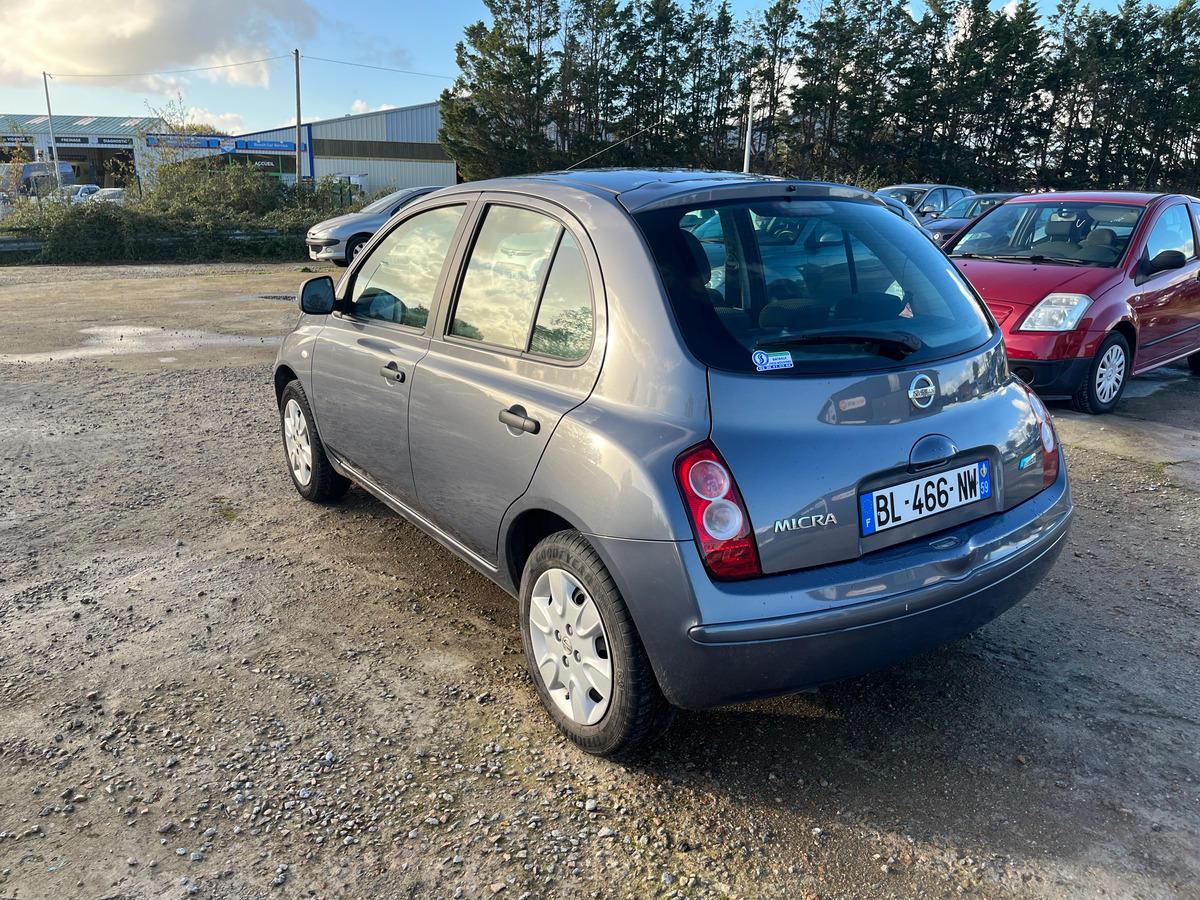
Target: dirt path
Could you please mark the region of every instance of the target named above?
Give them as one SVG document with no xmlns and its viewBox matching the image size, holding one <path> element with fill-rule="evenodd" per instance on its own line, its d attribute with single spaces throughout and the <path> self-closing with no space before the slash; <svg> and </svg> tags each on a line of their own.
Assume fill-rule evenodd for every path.
<svg viewBox="0 0 1200 900">
<path fill-rule="evenodd" d="M 525 674 L 513 600 L 357 488 L 336 507 L 316 507 L 297 498 L 283 468 L 269 375 L 275 344 L 294 322 L 297 266 L 240 266 L 0 269 L 0 772 L 0 898 L 565 897 L 1200 897 L 1199 494 L 1172 481 L 1172 455 L 1135 438 L 1155 429 L 1195 442 L 1199 382 L 1171 369 L 1160 388 L 1123 402 L 1119 415 L 1091 420 L 1056 409 L 1079 504 L 1071 545 L 1053 575 L 1020 606 L 969 638 L 905 664 L 811 694 L 712 712 L 680 714 L 668 736 L 636 765 L 618 766 L 581 755 L 550 728 Z"/>
</svg>

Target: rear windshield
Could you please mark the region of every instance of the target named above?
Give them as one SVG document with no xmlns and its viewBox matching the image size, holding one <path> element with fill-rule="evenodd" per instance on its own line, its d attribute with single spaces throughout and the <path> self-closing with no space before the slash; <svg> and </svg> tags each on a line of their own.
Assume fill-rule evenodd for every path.
<svg viewBox="0 0 1200 900">
<path fill-rule="evenodd" d="M 923 364 L 983 346 L 992 335 L 989 317 L 949 260 L 918 230 L 878 203 L 830 198 L 789 200 L 777 199 L 652 210 L 635 216 L 651 247 L 682 334 L 691 352 L 702 362 L 717 369 L 777 376 L 854 372 Z"/>
<path fill-rule="evenodd" d="M 1023 262 L 1045 262 L 1071 266 L 1115 267 L 1123 258 L 1145 208 L 1127 204 L 1048 200 L 1026 201 L 1004 205 L 975 222 L 946 249 L 951 255 Z"/>
</svg>

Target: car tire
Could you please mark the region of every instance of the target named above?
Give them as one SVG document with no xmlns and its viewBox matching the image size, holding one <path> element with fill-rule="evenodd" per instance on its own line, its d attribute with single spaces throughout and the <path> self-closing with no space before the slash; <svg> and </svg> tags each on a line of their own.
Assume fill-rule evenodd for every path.
<svg viewBox="0 0 1200 900">
<path fill-rule="evenodd" d="M 539 542 L 525 565 L 520 592 L 520 619 L 522 640 L 530 675 L 542 702 L 557 727 L 584 751 L 600 757 L 623 757 L 665 732 L 675 712 L 661 693 L 627 606 L 607 569 L 590 543 L 578 531 L 561 531 Z"/>
<path fill-rule="evenodd" d="M 1105 338 L 1092 361 L 1085 381 L 1071 399 L 1073 408 L 1078 411 L 1093 414 L 1105 414 L 1112 410 L 1122 395 L 1129 376 L 1130 356 L 1128 341 L 1119 332 L 1112 332 Z"/>
<path fill-rule="evenodd" d="M 1187 357 L 1187 363 L 1192 373 L 1196 375 L 1200 375 L 1200 351 L 1199 351 Z"/>
<path fill-rule="evenodd" d="M 355 235 L 347 241 L 345 259 L 343 264 L 347 266 L 352 263 L 365 245 L 370 240 L 370 235 Z"/>
<path fill-rule="evenodd" d="M 281 431 L 290 475 L 298 493 L 307 500 L 320 503 L 338 499 L 348 491 L 350 481 L 332 468 L 316 429 L 313 416 L 300 382 L 294 379 L 284 387 L 280 403 Z"/>
</svg>

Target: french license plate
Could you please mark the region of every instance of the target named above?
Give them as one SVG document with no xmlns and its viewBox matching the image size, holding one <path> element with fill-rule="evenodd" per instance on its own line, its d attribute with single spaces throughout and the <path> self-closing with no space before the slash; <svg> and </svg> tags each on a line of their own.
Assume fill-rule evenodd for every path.
<svg viewBox="0 0 1200 900">
<path fill-rule="evenodd" d="M 991 497 L 990 464 L 986 461 L 980 461 L 957 469 L 924 478 L 920 478 L 860 495 L 860 520 L 864 536 L 923 519 L 941 512 Z"/>
</svg>

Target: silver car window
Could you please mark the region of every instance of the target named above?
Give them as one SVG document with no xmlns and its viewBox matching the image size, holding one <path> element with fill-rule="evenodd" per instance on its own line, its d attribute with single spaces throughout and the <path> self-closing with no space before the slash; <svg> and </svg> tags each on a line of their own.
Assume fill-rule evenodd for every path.
<svg viewBox="0 0 1200 900">
<path fill-rule="evenodd" d="M 569 233 L 565 233 L 555 254 L 535 321 L 530 347 L 530 352 L 570 360 L 583 359 L 591 349 L 593 330 L 593 310 L 590 286 L 584 259 L 575 240 Z"/>
<path fill-rule="evenodd" d="M 713 205 L 710 209 L 667 208 L 635 216 L 652 250 L 684 341 L 697 359 L 717 369 L 739 372 L 769 372 L 776 377 L 858 371 L 924 363 L 980 347 L 993 334 L 985 311 L 953 266 L 924 235 L 879 204 L 831 199 L 792 202 L 774 200 Z M 724 245 L 700 239 L 682 224 L 701 215 L 723 222 Z"/>
<path fill-rule="evenodd" d="M 488 209 L 471 252 L 450 329 L 451 335 L 521 351 L 526 349 L 537 303 L 549 263 L 563 230 L 559 223 L 542 214 L 525 209 L 495 205 Z"/>
<path fill-rule="evenodd" d="M 453 238 L 465 207 L 460 205 L 440 208 L 419 214 L 405 221 L 374 247 L 357 272 L 351 293 L 351 313 L 356 316 L 420 328 L 424 328 L 433 305 L 435 292 Z"/>
</svg>

